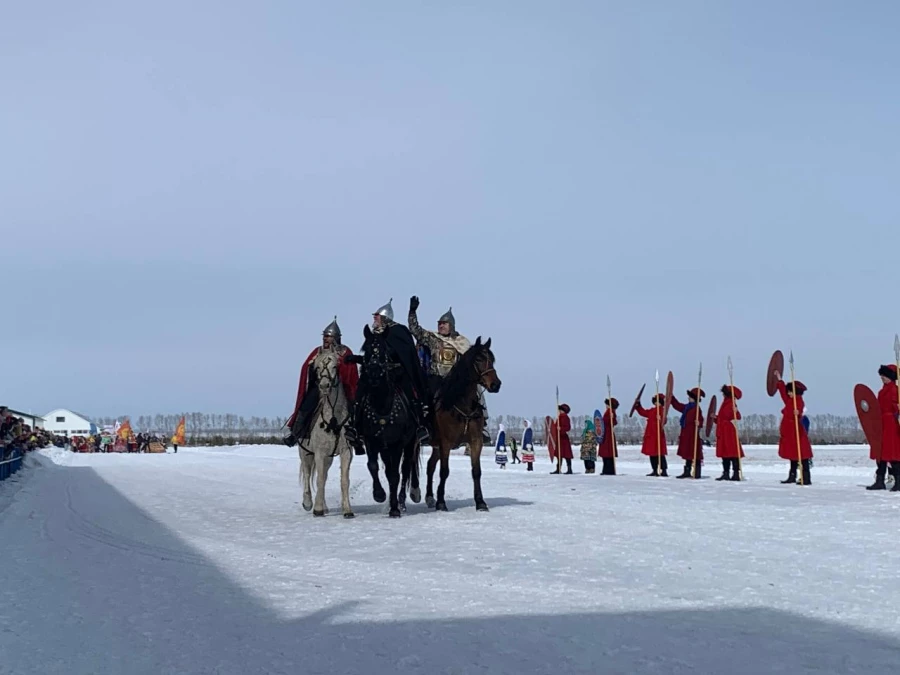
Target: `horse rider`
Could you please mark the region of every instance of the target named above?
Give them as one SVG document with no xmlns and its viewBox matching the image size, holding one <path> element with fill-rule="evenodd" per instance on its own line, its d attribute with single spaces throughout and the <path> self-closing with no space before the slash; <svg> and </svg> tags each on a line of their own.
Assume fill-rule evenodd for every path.
<svg viewBox="0 0 900 675">
<path fill-rule="evenodd" d="M 456 322 L 452 312 L 452 307 L 438 319 L 436 332 L 426 330 L 419 324 L 416 313 L 420 303 L 416 295 L 410 299 L 408 322 L 411 333 L 430 352 L 430 367 L 428 373 L 428 388 L 433 402 L 441 384 L 458 360 L 471 346 L 470 341 L 456 330 Z M 487 410 L 483 387 L 478 386 L 479 402 L 484 410 L 485 420 L 487 420 Z M 484 442 L 490 445 L 491 441 L 485 424 L 483 432 Z"/>
<path fill-rule="evenodd" d="M 290 433 L 283 441 L 290 447 L 294 445 L 301 439 L 307 438 L 310 432 L 309 424 L 319 402 L 318 380 L 314 363 L 318 355 L 327 350 L 332 351 L 338 358 L 338 372 L 349 407 L 352 411 L 357 391 L 359 376 L 357 365 L 349 360 L 354 355 L 349 348 L 341 343 L 341 331 L 335 318 L 322 332 L 322 346 L 314 348 L 304 362 L 301 370 L 297 396 L 294 411 L 286 425 Z M 356 447 L 355 436 L 348 421 L 346 428 L 352 444 Z M 357 454 L 361 454 L 358 447 Z"/>
<path fill-rule="evenodd" d="M 409 329 L 405 326 L 395 322 L 391 299 L 373 314 L 372 332 L 376 334 L 384 333 L 386 329 L 390 328 L 387 341 L 391 360 L 401 365 L 406 376 L 402 381 L 405 393 L 411 404 L 417 425 L 417 439 L 420 444 L 428 442 L 430 436 L 426 424 L 429 414 L 429 401 L 427 385 L 415 341 Z"/>
</svg>

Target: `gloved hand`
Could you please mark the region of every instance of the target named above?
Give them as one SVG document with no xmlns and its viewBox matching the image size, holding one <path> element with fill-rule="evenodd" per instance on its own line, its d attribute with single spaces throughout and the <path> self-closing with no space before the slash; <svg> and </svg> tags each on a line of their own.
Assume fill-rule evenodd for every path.
<svg viewBox="0 0 900 675">
<path fill-rule="evenodd" d="M 418 296 L 412 296 L 410 299 L 409 312 L 416 312 L 420 304 Z"/>
</svg>

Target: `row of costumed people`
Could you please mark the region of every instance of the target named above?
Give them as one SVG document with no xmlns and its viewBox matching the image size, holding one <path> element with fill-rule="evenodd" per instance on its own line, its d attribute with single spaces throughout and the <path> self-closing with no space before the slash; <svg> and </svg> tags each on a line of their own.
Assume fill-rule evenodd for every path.
<svg viewBox="0 0 900 675">
<path fill-rule="evenodd" d="M 808 387 L 798 380 L 784 382 L 780 372 L 774 371 L 775 381 L 771 394 L 778 393 L 783 403 L 779 433 L 778 456 L 790 463 L 789 474 L 782 484 L 811 485 L 812 446 L 809 437 L 809 421 L 804 397 Z M 877 411 L 872 413 L 881 420 L 877 430 L 881 443 L 870 442 L 870 459 L 876 462 L 875 482 L 866 490 L 885 490 L 888 469 L 895 479 L 892 491 L 900 490 L 900 405 L 897 365 L 880 365 L 878 373 L 883 385 L 877 395 Z M 742 418 L 737 403 L 742 397 L 741 388 L 728 384 L 721 388 L 723 403 L 717 411 L 711 406 L 709 415 L 717 428 L 715 445 L 717 458 L 722 461 L 722 473 L 716 481 L 741 481 L 744 452 L 737 423 Z M 706 395 L 702 388 L 696 387 L 687 391 L 687 400 L 682 402 L 672 395 L 670 406 L 681 414 L 677 454 L 685 463 L 683 472 L 677 478 L 701 478 L 704 442 L 701 436 L 707 422 L 699 405 Z M 605 413 L 595 412 L 593 420 L 588 419 L 582 432 L 580 457 L 585 464 L 585 473 L 595 473 L 595 462 L 599 457 L 603 463 L 601 475 L 615 475 L 618 449 L 614 430 L 618 423 L 618 399 L 605 399 Z M 651 471 L 648 476 L 667 477 L 667 443 L 665 433 L 665 394 L 652 396 L 651 408 L 644 408 L 637 399 L 633 410 L 647 420 L 640 452 L 649 458 Z M 550 459 L 558 463 L 552 474 L 572 474 L 572 446 L 569 436 L 571 430 L 570 405 L 559 404 L 557 418 L 544 418 Z M 523 437 L 523 448 L 528 447 L 533 462 L 532 431 L 529 424 L 526 429 L 527 445 Z M 497 440 L 498 450 L 505 445 L 505 435 Z M 560 471 L 563 460 L 567 471 Z"/>
<path fill-rule="evenodd" d="M 602 416 L 596 410 L 593 420 L 587 420 L 582 435 L 580 456 L 585 465 L 585 473 L 595 473 L 596 458 L 602 459 L 601 475 L 617 475 L 615 460 L 619 455 L 614 429 L 618 424 L 619 400 L 613 398 L 604 400 L 605 410 Z M 697 386 L 687 392 L 686 403 L 672 396 L 671 407 L 681 414 L 677 454 L 685 462 L 683 471 L 677 478 L 701 478 L 704 457 L 702 433 L 706 421 L 699 404 L 707 394 Z M 713 424 L 717 425 L 716 456 L 722 463 L 722 473 L 716 480 L 742 481 L 741 460 L 745 455 L 735 422 L 741 419 L 741 413 L 734 401 L 742 398 L 741 388 L 725 385 L 721 390 L 724 399 L 721 407 L 713 416 Z M 668 477 L 668 448 L 665 433 L 665 395 L 653 395 L 649 409 L 636 400 L 634 411 L 647 420 L 640 452 L 649 458 L 651 469 L 647 476 Z M 547 418 L 549 452 L 552 460 L 566 460 L 567 474 L 571 474 L 572 447 L 567 433 L 571 428 L 569 405 L 561 404 L 557 420 Z M 795 482 L 798 462 L 795 442 L 785 433 L 789 423 L 793 435 L 793 418 L 792 385 L 779 382 L 785 402 L 781 430 L 780 457 L 792 460 L 790 476 L 783 483 Z M 801 443 L 805 484 L 809 484 L 809 461 L 813 454 L 808 439 L 808 426 L 801 424 Z M 801 411 L 805 410 L 801 393 L 806 390 L 798 381 L 797 407 Z M 562 452 L 557 453 L 557 444 Z"/>
</svg>

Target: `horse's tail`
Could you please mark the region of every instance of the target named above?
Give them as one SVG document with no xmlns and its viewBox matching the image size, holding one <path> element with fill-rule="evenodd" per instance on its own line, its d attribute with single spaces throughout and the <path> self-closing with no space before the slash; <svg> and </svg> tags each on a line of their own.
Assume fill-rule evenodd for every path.
<svg viewBox="0 0 900 675">
<path fill-rule="evenodd" d="M 304 452 L 308 452 L 308 450 L 302 447 L 302 443 L 298 443 L 298 447 L 301 461 L 301 470 L 299 473 L 299 482 L 303 488 L 303 479 L 302 472 L 303 456 Z M 316 462 L 312 462 L 310 473 L 310 479 L 314 485 L 316 474 Z"/>
<path fill-rule="evenodd" d="M 415 484 L 418 485 L 421 471 L 421 444 L 415 439 L 405 447 L 402 460 L 403 465 L 408 467 L 410 476 L 415 476 Z"/>
</svg>

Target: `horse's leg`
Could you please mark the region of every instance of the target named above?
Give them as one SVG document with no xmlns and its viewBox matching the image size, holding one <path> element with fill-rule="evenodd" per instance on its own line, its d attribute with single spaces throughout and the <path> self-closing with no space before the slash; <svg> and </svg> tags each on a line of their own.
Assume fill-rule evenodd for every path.
<svg viewBox="0 0 900 675">
<path fill-rule="evenodd" d="M 432 452 L 427 463 L 426 478 L 426 505 L 430 508 L 434 508 L 436 503 L 434 498 L 433 489 L 433 477 L 436 466 L 440 456 L 440 443 L 438 440 L 432 447 Z"/>
<path fill-rule="evenodd" d="M 326 458 L 324 451 L 317 449 L 315 453 L 316 479 L 316 492 L 313 513 L 314 516 L 324 516 L 326 512 L 324 496 L 324 491 L 327 475 L 327 469 L 326 462 L 329 466 L 332 458 Z"/>
<path fill-rule="evenodd" d="M 333 464 L 334 460 L 334 455 L 329 454 L 324 457 L 324 472 L 325 476 L 322 482 L 323 490 L 322 489 L 323 498 L 322 498 L 325 514 L 326 512 L 326 516 L 330 511 L 327 505 L 327 499 L 325 496 L 324 488 L 327 483 L 327 479 L 330 469 Z"/>
<path fill-rule="evenodd" d="M 354 518 L 355 516 L 351 508 L 349 495 L 350 481 L 350 468 L 353 457 L 353 451 L 346 443 L 341 453 L 341 483 L 342 505 L 342 510 L 344 518 Z"/>
<path fill-rule="evenodd" d="M 419 503 L 421 500 L 421 493 L 419 481 L 419 458 L 421 451 L 421 447 L 418 443 L 418 441 L 414 441 L 415 445 L 412 449 L 411 470 L 411 481 L 410 498 L 415 503 Z"/>
<path fill-rule="evenodd" d="M 303 497 L 302 506 L 304 510 L 309 511 L 312 509 L 313 505 L 311 490 L 311 476 L 313 468 L 313 455 L 300 448 L 301 467 L 300 465 L 302 488 L 303 486 Z"/>
<path fill-rule="evenodd" d="M 480 459 L 483 447 L 482 431 L 477 431 L 473 436 L 474 440 L 470 445 L 470 451 L 475 504 L 478 511 L 489 511 L 488 507 L 483 498 L 481 486 L 481 478 L 482 472 L 480 464 Z"/>
<path fill-rule="evenodd" d="M 367 461 L 367 466 L 373 481 L 373 498 L 376 503 L 383 503 L 386 499 L 386 495 L 379 478 L 379 461 L 377 451 L 372 449 L 373 444 L 366 441 Z"/>
<path fill-rule="evenodd" d="M 398 501 L 401 512 L 406 512 L 407 509 L 406 504 L 406 491 L 409 478 L 408 469 L 405 463 L 401 463 L 402 466 L 398 496 Z"/>
<path fill-rule="evenodd" d="M 435 507 L 437 511 L 448 511 L 445 501 L 445 487 L 446 481 L 449 476 L 449 458 L 450 452 L 449 445 L 442 439 L 440 443 L 440 480 L 437 491 L 437 499 Z"/>
<path fill-rule="evenodd" d="M 400 494 L 399 498 L 401 510 L 406 513 L 406 502 L 407 488 L 411 485 L 411 481 L 416 472 L 416 462 L 418 443 L 417 439 L 411 439 L 403 446 L 402 463 L 401 462 L 402 472 Z M 413 501 L 418 503 L 421 495 L 416 495 Z"/>
<path fill-rule="evenodd" d="M 390 509 L 389 514 L 391 518 L 397 518 L 401 517 L 401 512 L 399 508 L 398 495 L 398 489 L 400 481 L 400 458 L 395 451 L 388 449 L 385 453 L 386 472 L 389 485 L 390 497 Z"/>
</svg>

